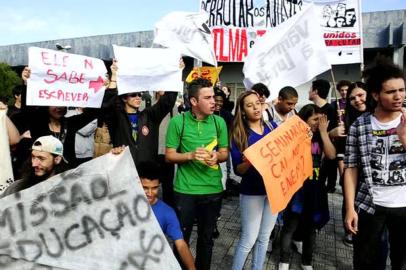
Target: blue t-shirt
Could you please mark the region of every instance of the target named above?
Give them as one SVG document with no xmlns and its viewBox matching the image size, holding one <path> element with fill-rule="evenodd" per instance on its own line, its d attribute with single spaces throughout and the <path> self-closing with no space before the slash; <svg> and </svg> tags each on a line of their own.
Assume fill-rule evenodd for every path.
<svg viewBox="0 0 406 270">
<path fill-rule="evenodd" d="M 252 166 L 250 167 L 242 177 L 240 188 L 240 193 L 246 195 L 266 195 L 266 191 L 262 177 L 258 171 Z M 234 141 L 232 141 L 231 150 L 231 155 L 234 168 L 236 174 L 238 174 L 236 171 L 237 166 L 243 162 L 242 158 L 242 154 L 236 145 Z M 252 145 L 258 141 L 272 131 L 266 124 L 265 126 L 263 134 L 259 134 L 249 129 L 248 143 L 248 147 Z M 273 129 L 277 125 L 273 122 L 271 122 Z"/>
<path fill-rule="evenodd" d="M 131 127 L 132 132 L 132 136 L 135 142 L 137 142 L 138 134 L 138 113 L 129 113 L 128 116 Z"/>
<path fill-rule="evenodd" d="M 162 201 L 158 199 L 158 200 L 155 204 L 151 206 L 155 216 L 157 219 L 164 234 L 168 236 L 172 241 L 175 241 L 179 239 L 183 239 L 183 235 L 181 230 L 180 225 L 174 210 L 169 206 Z"/>
</svg>

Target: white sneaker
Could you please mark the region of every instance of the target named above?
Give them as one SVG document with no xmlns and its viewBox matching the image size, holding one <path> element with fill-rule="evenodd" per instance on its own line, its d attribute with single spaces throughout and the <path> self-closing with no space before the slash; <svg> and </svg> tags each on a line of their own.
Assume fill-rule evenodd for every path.
<svg viewBox="0 0 406 270">
<path fill-rule="evenodd" d="M 292 241 L 292 242 L 296 249 L 299 254 L 302 254 L 303 248 L 303 242 L 299 241 Z"/>
<path fill-rule="evenodd" d="M 289 270 L 289 263 L 279 263 L 278 268 L 278 270 Z"/>
<path fill-rule="evenodd" d="M 302 264 L 301 266 L 302 270 L 313 270 L 313 267 L 310 265 L 304 265 Z"/>
</svg>

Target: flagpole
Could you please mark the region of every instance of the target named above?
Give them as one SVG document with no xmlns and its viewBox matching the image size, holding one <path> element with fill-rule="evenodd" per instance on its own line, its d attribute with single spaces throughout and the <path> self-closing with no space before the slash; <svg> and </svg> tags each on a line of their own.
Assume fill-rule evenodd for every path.
<svg viewBox="0 0 406 270">
<path fill-rule="evenodd" d="M 331 70 L 331 75 L 333 83 L 333 89 L 334 97 L 336 101 L 337 111 L 338 122 L 341 123 L 342 121 L 340 116 L 342 115 L 339 115 L 338 111 L 341 111 L 339 104 L 339 102 L 336 90 L 336 84 L 337 86 L 333 70 L 333 66 L 331 66 L 330 72 Z"/>
</svg>

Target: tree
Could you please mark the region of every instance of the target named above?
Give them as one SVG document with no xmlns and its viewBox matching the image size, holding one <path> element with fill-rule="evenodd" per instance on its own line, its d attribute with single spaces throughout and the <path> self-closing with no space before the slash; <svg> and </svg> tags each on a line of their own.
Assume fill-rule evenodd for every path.
<svg viewBox="0 0 406 270">
<path fill-rule="evenodd" d="M 10 66 L 6 63 L 0 63 L 0 98 L 5 98 L 8 100 L 13 97 L 12 96 L 12 89 L 16 86 L 20 84 L 21 84 L 21 79 L 16 72 L 12 70 Z"/>
</svg>

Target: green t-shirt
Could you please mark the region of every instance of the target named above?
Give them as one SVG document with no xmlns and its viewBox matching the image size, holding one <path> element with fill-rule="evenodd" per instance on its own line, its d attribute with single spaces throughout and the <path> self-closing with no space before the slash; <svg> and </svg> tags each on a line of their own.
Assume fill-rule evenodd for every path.
<svg viewBox="0 0 406 270">
<path fill-rule="evenodd" d="M 228 132 L 224 119 L 218 116 L 212 115 L 203 120 L 197 120 L 190 112 L 186 112 L 183 117 L 182 113 L 171 119 L 168 128 L 166 136 L 166 147 L 177 149 L 182 153 L 192 152 L 199 147 L 206 147 L 213 143 L 215 139 L 218 143 L 217 148 L 228 148 Z M 214 169 L 199 161 L 189 161 L 178 166 L 175 178 L 174 191 L 186 194 L 213 194 L 222 192 L 223 189 L 221 181 L 222 175 L 221 170 L 218 166 Z M 182 138 L 180 138 L 182 131 L 183 126 L 183 133 Z"/>
</svg>

